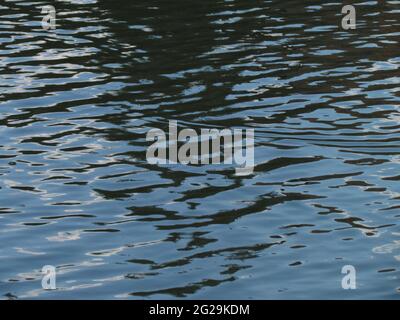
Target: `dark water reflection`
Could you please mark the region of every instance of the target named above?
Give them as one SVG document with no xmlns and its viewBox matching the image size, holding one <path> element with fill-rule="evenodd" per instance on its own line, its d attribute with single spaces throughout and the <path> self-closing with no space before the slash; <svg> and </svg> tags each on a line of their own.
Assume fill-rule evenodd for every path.
<svg viewBox="0 0 400 320">
<path fill-rule="evenodd" d="M 54 2 L 58 12 L 58 29 L 52 32 L 42 30 L 40 8 L 46 1 L 3 1 L 0 5 L 0 260 L 0 294 L 5 298 L 396 298 L 400 284 L 400 232 L 399 228 L 400 188 L 400 121 L 399 69 L 400 3 L 396 1 L 357 1 L 358 29 L 349 31 L 340 29 L 342 2 L 290 1 L 125 1 L 75 0 Z M 181 127 L 255 128 L 255 175 L 240 177 L 233 175 L 231 166 L 150 165 L 146 161 L 146 133 L 151 128 L 166 128 L 169 120 L 178 120 Z M 41 290 L 41 267 L 48 264 L 56 266 L 58 291 Z M 341 267 L 348 264 L 356 266 L 358 290 L 341 290 Z"/>
</svg>

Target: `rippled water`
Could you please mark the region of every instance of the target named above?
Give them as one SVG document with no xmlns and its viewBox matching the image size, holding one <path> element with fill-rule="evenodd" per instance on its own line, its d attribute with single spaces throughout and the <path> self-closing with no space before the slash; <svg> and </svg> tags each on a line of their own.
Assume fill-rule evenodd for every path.
<svg viewBox="0 0 400 320">
<path fill-rule="evenodd" d="M 85 0 L 53 1 L 57 10 L 57 30 L 45 31 L 41 26 L 43 1 L 1 1 L 0 6 L 0 295 L 4 298 L 137 298 L 281 298 L 398 298 L 400 285 L 400 186 L 400 76 L 400 1 L 357 1 L 357 29 L 345 31 L 341 27 L 343 2 L 211 0 L 159 1 Z M 146 133 L 152 128 L 167 128 L 169 120 L 177 120 L 182 128 L 255 128 L 255 168 L 253 176 L 235 176 L 232 165 L 150 165 L 146 160 Z M 43 291 L 41 285 L 43 265 L 57 267 L 57 290 Z M 342 266 L 353 265 L 357 271 L 357 290 L 342 290 Z"/>
</svg>

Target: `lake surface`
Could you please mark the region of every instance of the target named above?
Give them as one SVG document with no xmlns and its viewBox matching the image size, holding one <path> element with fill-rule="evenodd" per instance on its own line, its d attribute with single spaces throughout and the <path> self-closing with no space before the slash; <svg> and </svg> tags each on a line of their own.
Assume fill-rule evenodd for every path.
<svg viewBox="0 0 400 320">
<path fill-rule="evenodd" d="M 233 1 L 209 0 L 162 1 L 82 0 L 56 1 L 57 30 L 44 31 L 41 26 L 43 1 L 1 1 L 0 10 L 0 296 L 4 299 L 285 299 L 335 298 L 399 299 L 400 290 L 400 1 L 356 1 L 357 29 L 345 31 L 341 27 L 343 2 L 317 1 Z M 253 175 L 235 176 L 232 165 L 151 165 L 146 160 L 146 133 L 153 128 L 166 129 L 170 120 L 177 120 L 181 128 L 238 128 L 255 130 L 255 166 Z M 42 266 L 47 265 L 57 267 L 57 290 L 42 290 Z M 342 290 L 342 271 L 346 264 L 356 268 L 357 290 Z"/>
</svg>

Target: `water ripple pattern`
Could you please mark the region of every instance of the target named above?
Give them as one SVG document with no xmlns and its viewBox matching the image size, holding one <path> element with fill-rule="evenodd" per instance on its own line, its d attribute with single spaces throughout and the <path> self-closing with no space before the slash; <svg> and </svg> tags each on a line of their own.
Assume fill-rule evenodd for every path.
<svg viewBox="0 0 400 320">
<path fill-rule="evenodd" d="M 240 299 L 375 298 L 398 299 L 400 284 L 400 92 L 400 1 L 353 1 L 357 10 L 357 29 L 341 29 L 343 3 L 326 1 L 284 1 L 204 0 L 166 1 L 78 0 L 56 1 L 57 30 L 43 31 L 41 8 L 47 1 L 3 0 L 0 6 L 0 296 L 4 299 L 82 299 L 231 298 Z M 255 132 L 255 166 L 253 175 L 236 176 L 231 165 L 153 165 L 146 162 L 146 133 L 152 128 L 167 129 L 169 120 L 177 120 L 181 128 L 253 128 Z M 57 290 L 42 290 L 42 266 L 55 265 L 57 272 Z M 357 271 L 357 290 L 342 290 L 342 266 L 353 265 Z"/>
</svg>

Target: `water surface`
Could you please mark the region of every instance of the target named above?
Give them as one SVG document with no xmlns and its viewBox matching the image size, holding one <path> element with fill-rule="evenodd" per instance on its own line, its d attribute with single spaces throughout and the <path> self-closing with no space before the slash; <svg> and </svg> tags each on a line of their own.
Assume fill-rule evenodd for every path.
<svg viewBox="0 0 400 320">
<path fill-rule="evenodd" d="M 357 1 L 357 30 L 341 29 L 343 2 L 294 0 L 288 1 L 201 0 L 170 1 L 74 0 L 53 2 L 57 10 L 57 30 L 45 31 L 41 26 L 43 1 L 1 1 L 0 10 L 0 295 L 5 299 L 122 299 L 209 298 L 228 299 L 361 298 L 398 299 L 400 284 L 400 144 L 400 54 L 400 1 Z M 254 128 L 256 165 L 253 176 L 235 176 L 233 165 L 150 165 L 146 160 L 146 133 L 152 128 L 167 129 L 169 120 L 177 120 L 182 128 Z M 42 266 L 51 264 L 57 268 L 57 290 L 45 291 L 41 289 Z M 357 271 L 357 290 L 342 290 L 342 266 L 353 265 Z"/>
</svg>

